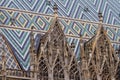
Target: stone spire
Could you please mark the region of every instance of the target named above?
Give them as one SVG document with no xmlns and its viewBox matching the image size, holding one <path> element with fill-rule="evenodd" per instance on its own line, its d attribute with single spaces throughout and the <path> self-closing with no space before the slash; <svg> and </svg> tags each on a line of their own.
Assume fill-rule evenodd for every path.
<svg viewBox="0 0 120 80">
<path fill-rule="evenodd" d="M 99 23 L 98 28 L 99 26 L 98 33 L 100 34 L 104 32 L 105 32 L 104 29 L 103 24 L 102 26 L 103 21 L 103 17 L 101 12 L 99 12 L 98 15 L 99 19 Z"/>
<path fill-rule="evenodd" d="M 101 24 L 103 21 L 103 17 L 101 12 L 98 13 L 99 21 Z"/>
<path fill-rule="evenodd" d="M 80 52 L 81 56 L 80 54 L 81 59 L 85 58 L 83 46 L 83 39 L 81 34 L 80 37 L 80 46 L 81 54 Z"/>
<path fill-rule="evenodd" d="M 33 29 L 34 27 L 32 25 L 31 30 L 32 30 L 30 34 L 30 45 L 31 43 L 30 50 L 30 59 L 31 57 L 30 66 L 32 71 L 34 71 L 34 62 L 35 64 L 34 57 L 34 40 Z"/>
<path fill-rule="evenodd" d="M 89 80 L 89 76 L 88 65 L 84 51 L 84 44 L 83 46 L 84 42 L 83 44 L 83 39 L 81 35 L 80 36 L 80 52 L 81 50 L 80 55 L 81 53 L 80 57 L 81 63 L 82 77 L 81 75 L 82 80 Z"/>
<path fill-rule="evenodd" d="M 54 12 L 54 16 L 57 17 L 58 15 L 58 7 L 56 3 L 55 3 L 53 7 Z"/>
<path fill-rule="evenodd" d="M 37 57 L 37 55 L 35 53 L 35 48 L 34 43 L 35 43 L 33 30 L 34 28 L 34 26 L 31 27 L 30 40 L 31 44 L 30 49 L 30 59 L 31 57 L 30 64 L 30 70 L 35 72 L 34 77 L 34 79 L 32 80 L 36 80 L 37 79 L 37 75 L 36 71 L 38 70 Z M 31 76 L 33 76 L 32 73 Z"/>
</svg>

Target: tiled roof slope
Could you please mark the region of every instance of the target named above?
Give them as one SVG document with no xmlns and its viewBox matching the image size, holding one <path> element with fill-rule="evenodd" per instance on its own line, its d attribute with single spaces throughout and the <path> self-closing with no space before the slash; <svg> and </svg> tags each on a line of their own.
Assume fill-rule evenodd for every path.
<svg viewBox="0 0 120 80">
<path fill-rule="evenodd" d="M 3 35 L 0 33 L 0 62 L 2 62 L 2 55 L 5 54 L 6 62 L 6 68 L 11 69 L 20 69 L 20 67 L 14 55 L 12 50 L 10 49 L 10 45 L 9 44 Z"/>
</svg>

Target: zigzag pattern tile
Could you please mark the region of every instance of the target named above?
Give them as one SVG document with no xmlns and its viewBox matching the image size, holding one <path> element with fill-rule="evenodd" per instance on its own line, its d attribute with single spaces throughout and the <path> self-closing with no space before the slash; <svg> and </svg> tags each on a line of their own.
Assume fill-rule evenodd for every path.
<svg viewBox="0 0 120 80">
<path fill-rule="evenodd" d="M 120 15 L 119 17 L 120 11 L 120 1 L 118 0 L 51 0 L 51 5 L 55 5 L 54 4 L 55 1 L 58 6 L 59 10 L 58 9 L 59 16 L 64 16 L 68 17 L 81 19 L 93 21 L 98 21 L 98 17 L 97 15 L 99 11 L 101 11 L 104 18 L 104 23 L 107 23 L 115 25 L 120 25 Z M 0 12 L 0 24 L 11 25 L 10 18 L 13 17 L 16 19 L 15 24 L 16 27 L 20 27 L 31 28 L 31 26 L 35 26 L 36 29 L 45 31 L 49 29 L 49 26 L 53 19 L 52 17 L 47 17 L 39 16 L 31 14 L 21 13 L 13 11 L 3 10 L 1 11 Z M 10 30 L 2 29 L 3 34 L 4 34 L 10 43 L 12 48 L 13 51 L 14 49 L 14 54 L 17 58 L 19 60 L 20 64 L 25 70 L 29 69 L 29 62 L 30 58 L 28 57 L 31 56 L 27 53 L 29 53 L 30 42 L 29 37 L 29 32 L 25 32 L 18 30 Z M 52 6 L 46 5 L 47 1 L 46 3 L 47 0 L 0 0 L 0 6 L 9 8 L 13 8 L 18 9 L 31 11 L 40 13 L 53 14 L 53 11 Z M 98 25 L 85 23 L 78 22 L 67 20 L 63 20 L 63 18 L 60 22 L 64 31 L 66 34 L 77 35 L 77 36 L 81 34 L 85 37 L 85 40 L 93 36 L 98 27 Z M 113 45 L 116 48 L 118 48 L 120 44 L 120 27 L 115 27 L 117 28 L 106 26 L 104 26 L 107 32 L 108 36 L 113 42 Z M 76 44 L 75 53 L 79 58 L 79 39 L 71 38 L 69 38 L 67 39 L 69 43 L 73 42 Z M 35 37 L 36 41 L 38 39 L 37 35 L 36 33 Z M 85 11 L 86 8 L 88 8 L 88 11 Z M 114 43 L 114 42 L 118 42 L 116 43 Z"/>
<path fill-rule="evenodd" d="M 9 69 L 17 69 L 21 67 L 18 65 L 18 63 L 17 64 L 15 58 L 14 58 L 15 56 L 14 57 L 12 51 L 10 51 L 10 49 L 9 49 L 10 46 L 8 47 L 8 45 L 6 44 L 7 42 L 5 41 L 1 35 L 0 35 L 0 61 L 2 61 L 2 55 L 4 53 L 6 57 L 6 68 L 9 68 Z M 3 67 L 0 65 L 0 68 Z M 4 48 L 5 52 L 3 51 Z M 6 54 L 5 53 L 6 53 Z"/>
</svg>

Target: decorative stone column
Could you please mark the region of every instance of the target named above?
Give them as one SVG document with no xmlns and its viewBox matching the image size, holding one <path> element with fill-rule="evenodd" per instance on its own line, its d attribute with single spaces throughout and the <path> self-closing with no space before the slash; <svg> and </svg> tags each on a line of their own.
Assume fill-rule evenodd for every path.
<svg viewBox="0 0 120 80">
<path fill-rule="evenodd" d="M 66 51 L 66 49 L 64 54 L 67 54 L 63 56 L 65 57 L 65 61 L 64 72 L 65 80 L 69 80 L 69 76 L 68 65 L 68 56 Z"/>
<path fill-rule="evenodd" d="M 111 77 L 111 80 L 117 80 L 113 77 Z"/>
<path fill-rule="evenodd" d="M 69 74 L 68 67 L 66 65 L 64 68 L 64 74 L 65 78 L 64 76 L 65 80 L 69 80 Z"/>
<path fill-rule="evenodd" d="M 50 67 L 48 69 L 48 80 L 53 80 L 53 69 L 54 68 Z"/>
<path fill-rule="evenodd" d="M 97 74 L 97 80 L 102 80 L 100 74 Z"/>
</svg>

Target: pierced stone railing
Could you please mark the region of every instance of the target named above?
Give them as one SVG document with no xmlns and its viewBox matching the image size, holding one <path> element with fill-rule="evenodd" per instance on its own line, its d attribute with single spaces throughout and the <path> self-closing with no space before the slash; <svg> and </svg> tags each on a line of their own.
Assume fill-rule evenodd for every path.
<svg viewBox="0 0 120 80">
<path fill-rule="evenodd" d="M 6 71 L 0 70 L 0 77 L 5 76 L 7 77 L 5 78 L 9 78 L 20 79 L 24 79 L 31 80 L 35 79 L 35 75 L 37 75 L 37 72 L 31 71 L 27 71 L 15 69 L 6 69 Z"/>
<path fill-rule="evenodd" d="M 26 71 L 14 69 L 7 69 L 6 72 L 6 74 L 10 76 L 14 76 L 25 77 L 34 78 L 34 76 L 35 72 L 31 71 Z"/>
</svg>

